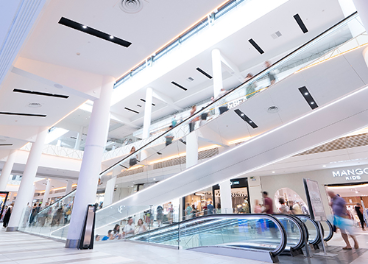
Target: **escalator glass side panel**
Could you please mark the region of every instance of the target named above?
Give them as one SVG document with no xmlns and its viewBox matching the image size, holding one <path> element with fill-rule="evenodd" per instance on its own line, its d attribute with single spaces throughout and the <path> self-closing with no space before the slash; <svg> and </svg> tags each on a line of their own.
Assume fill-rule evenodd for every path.
<svg viewBox="0 0 368 264">
<path fill-rule="evenodd" d="M 321 224 L 324 231 L 324 241 L 328 242 L 328 241 L 332 239 L 333 235 L 333 227 L 330 221 L 326 220 L 328 221 L 322 221 Z"/>
<path fill-rule="evenodd" d="M 320 241 L 320 236 L 318 224 L 307 215 L 297 215 L 298 218 L 303 222 L 307 229 L 309 238 L 308 237 L 308 242 L 313 245 L 317 245 Z"/>
<path fill-rule="evenodd" d="M 286 250 L 296 250 L 302 248 L 304 244 L 304 232 L 303 227 L 302 225 L 297 218 L 290 215 L 274 214 L 276 215 L 272 215 L 277 218 L 283 226 L 285 230 L 287 237 L 287 241 Z"/>
</svg>

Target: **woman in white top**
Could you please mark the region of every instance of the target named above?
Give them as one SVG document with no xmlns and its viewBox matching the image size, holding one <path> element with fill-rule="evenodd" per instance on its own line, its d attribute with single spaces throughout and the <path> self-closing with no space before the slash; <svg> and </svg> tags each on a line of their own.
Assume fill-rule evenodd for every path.
<svg viewBox="0 0 368 264">
<path fill-rule="evenodd" d="M 139 234 L 143 233 L 147 231 L 147 229 L 142 219 L 139 219 L 137 225 L 135 232 L 135 234 Z"/>
</svg>

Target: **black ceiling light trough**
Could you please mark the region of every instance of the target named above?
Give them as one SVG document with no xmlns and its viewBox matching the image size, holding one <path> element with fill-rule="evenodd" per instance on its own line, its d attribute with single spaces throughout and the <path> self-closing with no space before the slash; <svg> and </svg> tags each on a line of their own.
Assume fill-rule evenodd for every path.
<svg viewBox="0 0 368 264">
<path fill-rule="evenodd" d="M 13 89 L 13 92 L 20 93 L 30 94 L 35 95 L 46 96 L 51 97 L 62 98 L 67 99 L 69 96 L 57 94 L 54 94 L 42 92 L 34 91 L 19 89 Z"/>
<path fill-rule="evenodd" d="M 234 112 L 241 118 L 251 126 L 251 127 L 255 129 L 256 128 L 258 128 L 258 126 L 247 116 L 240 110 L 239 109 L 235 109 Z"/>
<path fill-rule="evenodd" d="M 144 99 L 140 99 L 141 101 L 146 102 L 146 100 Z M 154 102 L 153 104 L 152 102 L 152 106 L 155 106 Z M 142 107 L 140 105 L 137 106 Z"/>
<path fill-rule="evenodd" d="M 105 40 L 119 45 L 125 47 L 129 47 L 132 43 L 129 42 L 112 35 L 105 33 L 95 29 L 79 23 L 75 21 L 62 17 L 59 21 L 58 23 L 60 24 L 88 34 Z"/>
<path fill-rule="evenodd" d="M 303 87 L 299 88 L 299 90 L 311 108 L 314 109 L 318 107 L 318 106 L 314 99 L 308 90 L 304 85 Z"/>
<path fill-rule="evenodd" d="M 295 14 L 297 15 L 294 15 L 294 18 L 303 32 L 303 33 L 307 33 L 308 31 L 308 30 L 304 23 L 299 14 Z"/>
<path fill-rule="evenodd" d="M 261 54 L 265 53 L 264 52 L 260 47 L 253 39 L 249 39 L 249 41 L 256 50 Z"/>
<path fill-rule="evenodd" d="M 46 117 L 46 115 L 39 114 L 35 114 L 21 113 L 4 112 L 3 112 L 0 112 L 1 115 L 5 115 L 20 116 L 35 117 Z"/>
<path fill-rule="evenodd" d="M 176 86 L 184 90 L 185 91 L 187 91 L 187 88 L 184 87 L 173 81 L 171 83 Z"/>
<path fill-rule="evenodd" d="M 137 114 L 139 114 L 139 112 L 126 107 L 124 108 L 127 110 L 133 112 Z"/>
<path fill-rule="evenodd" d="M 0 144 L 0 146 L 12 146 L 14 144 Z"/>
<path fill-rule="evenodd" d="M 200 68 L 199 67 L 195 69 L 198 71 L 207 77 L 207 78 L 212 79 L 212 76 L 210 75 L 206 72 Z"/>
</svg>

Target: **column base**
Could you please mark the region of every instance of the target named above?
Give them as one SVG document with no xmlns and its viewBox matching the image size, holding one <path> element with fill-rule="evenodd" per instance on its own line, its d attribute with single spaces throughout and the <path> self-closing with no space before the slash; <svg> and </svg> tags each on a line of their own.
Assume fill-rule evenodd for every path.
<svg viewBox="0 0 368 264">
<path fill-rule="evenodd" d="M 18 231 L 19 227 L 7 227 L 6 232 L 13 232 Z"/>
<path fill-rule="evenodd" d="M 67 239 L 66 241 L 65 248 L 78 248 L 79 244 L 79 241 L 81 240 L 77 239 Z"/>
</svg>

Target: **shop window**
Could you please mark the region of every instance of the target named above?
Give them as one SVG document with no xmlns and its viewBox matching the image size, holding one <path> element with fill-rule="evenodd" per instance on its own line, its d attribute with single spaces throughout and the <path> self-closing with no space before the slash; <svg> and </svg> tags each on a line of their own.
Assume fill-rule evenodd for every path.
<svg viewBox="0 0 368 264">
<path fill-rule="evenodd" d="M 274 200 L 276 211 L 275 209 L 275 213 L 280 212 L 280 209 L 281 205 L 279 201 L 282 197 L 285 202 L 286 207 L 287 206 L 289 211 L 292 210 L 296 214 L 309 214 L 307 205 L 303 199 L 296 192 L 289 188 L 282 188 L 278 190 L 277 190 L 274 196 Z"/>
</svg>

